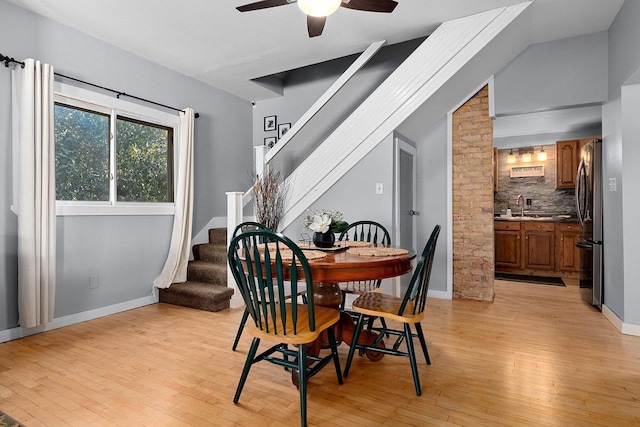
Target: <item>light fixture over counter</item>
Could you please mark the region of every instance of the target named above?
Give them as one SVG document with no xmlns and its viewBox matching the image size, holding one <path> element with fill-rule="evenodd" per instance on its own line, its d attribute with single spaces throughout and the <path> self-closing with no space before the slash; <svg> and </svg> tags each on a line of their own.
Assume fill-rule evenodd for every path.
<svg viewBox="0 0 640 427">
<path fill-rule="evenodd" d="M 537 156 L 537 160 L 540 162 L 543 162 L 547 160 L 547 154 L 543 146 L 542 146 L 540 151 Z"/>
<path fill-rule="evenodd" d="M 340 6 L 343 0 L 298 0 L 297 3 L 300 9 L 306 14 L 310 16 L 319 17 L 325 17 L 330 15 L 336 11 Z"/>
<path fill-rule="evenodd" d="M 516 164 L 519 156 L 522 163 L 530 163 L 534 160 L 535 148 L 531 146 L 532 147 L 523 147 L 508 149 L 510 150 L 506 160 L 508 164 Z M 548 159 L 547 153 L 542 145 L 541 148 L 536 157 L 537 162 L 546 162 Z"/>
</svg>

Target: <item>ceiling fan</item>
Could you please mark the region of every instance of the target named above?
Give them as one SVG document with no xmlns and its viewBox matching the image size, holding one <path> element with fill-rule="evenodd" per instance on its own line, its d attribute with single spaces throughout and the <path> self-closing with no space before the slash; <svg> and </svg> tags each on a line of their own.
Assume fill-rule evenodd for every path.
<svg viewBox="0 0 640 427">
<path fill-rule="evenodd" d="M 394 10 L 398 3 L 392 0 L 263 0 L 243 5 L 236 8 L 239 12 L 244 12 L 286 5 L 293 3 L 298 3 L 299 8 L 307 15 L 307 24 L 309 37 L 321 36 L 327 17 L 341 6 L 349 9 L 373 12 L 391 13 Z"/>
</svg>

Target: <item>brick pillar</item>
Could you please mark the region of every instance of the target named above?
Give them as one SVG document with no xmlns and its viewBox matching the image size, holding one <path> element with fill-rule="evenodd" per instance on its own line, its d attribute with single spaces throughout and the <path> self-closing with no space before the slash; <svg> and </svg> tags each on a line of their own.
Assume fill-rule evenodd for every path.
<svg viewBox="0 0 640 427">
<path fill-rule="evenodd" d="M 453 297 L 460 298 L 493 301 L 494 295 L 494 230 L 493 226 L 494 204 L 493 181 L 493 123 L 489 113 L 488 87 L 486 86 L 453 114 L 452 176 L 453 214 Z"/>
</svg>

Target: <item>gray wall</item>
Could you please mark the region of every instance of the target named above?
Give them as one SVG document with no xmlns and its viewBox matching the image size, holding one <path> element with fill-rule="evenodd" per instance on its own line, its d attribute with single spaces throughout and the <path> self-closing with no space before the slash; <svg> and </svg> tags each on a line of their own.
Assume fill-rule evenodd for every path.
<svg viewBox="0 0 640 427">
<path fill-rule="evenodd" d="M 195 178 L 194 234 L 212 218 L 226 216 L 225 191 L 246 187 L 246 172 L 252 165 L 251 153 L 252 139 L 250 103 L 148 61 L 0 0 L 0 52 L 18 59 L 33 57 L 52 64 L 57 72 L 179 108 L 192 107 L 201 115 L 196 121 L 195 148 Z M 167 254 L 173 216 L 108 216 L 102 217 L 58 217 L 56 317 L 76 313 L 142 298 L 151 294 L 153 281 L 162 268 Z M 17 326 L 17 220 L 11 210 L 10 91 L 9 70 L 1 66 L 0 77 L 0 230 L 4 240 L 0 248 L 0 332 Z M 98 289 L 88 289 L 90 275 L 98 275 Z"/>
<path fill-rule="evenodd" d="M 638 325 L 640 321 L 640 288 L 638 282 L 640 275 L 640 266 L 637 261 L 640 257 L 640 249 L 636 243 L 640 235 L 637 218 L 639 177 L 636 164 L 640 161 L 638 136 L 637 113 L 640 106 L 640 94 L 637 87 L 625 87 L 626 84 L 638 84 L 637 76 L 640 69 L 640 51 L 637 47 L 640 43 L 640 2 L 627 0 L 609 30 L 609 75 L 608 84 L 609 92 L 608 101 L 603 110 L 603 163 L 605 190 L 603 195 L 605 221 L 604 225 L 605 283 L 605 303 L 617 316 L 627 323 Z M 608 191 L 609 179 L 616 179 L 617 191 Z"/>
<path fill-rule="evenodd" d="M 598 106 L 607 100 L 607 32 L 600 32 L 582 36 L 532 45 L 495 75 L 494 87 L 495 103 L 494 146 L 502 149 L 550 144 L 560 140 L 585 138 L 601 134 L 601 112 Z"/>
<path fill-rule="evenodd" d="M 607 32 L 600 32 L 566 39 L 532 45 L 495 75 L 495 111 L 497 115 L 518 112 L 531 112 L 537 110 L 607 101 L 607 66 L 606 62 L 607 52 Z"/>
<path fill-rule="evenodd" d="M 416 141 L 417 155 L 417 210 L 419 214 L 417 218 L 417 238 L 418 251 L 423 249 L 435 225 L 439 224 L 442 228 L 438 239 L 429 288 L 430 290 L 446 292 L 447 288 L 447 251 L 448 217 L 447 183 L 449 178 L 446 166 L 448 162 L 447 143 L 447 120 L 444 116 L 434 127 L 427 132 L 420 140 Z"/>
<path fill-rule="evenodd" d="M 637 164 L 640 159 L 640 122 L 637 115 L 640 110 L 640 84 L 622 87 L 622 117 L 623 163 L 623 181 L 620 186 L 624 201 L 623 205 L 624 233 L 626 238 L 623 242 L 624 266 L 624 322 L 640 325 L 640 279 L 640 267 L 638 263 L 640 252 L 638 248 L 637 239 L 640 235 L 640 222 L 637 215 L 640 211 L 640 200 L 638 186 L 640 182 L 640 169 Z"/>
</svg>

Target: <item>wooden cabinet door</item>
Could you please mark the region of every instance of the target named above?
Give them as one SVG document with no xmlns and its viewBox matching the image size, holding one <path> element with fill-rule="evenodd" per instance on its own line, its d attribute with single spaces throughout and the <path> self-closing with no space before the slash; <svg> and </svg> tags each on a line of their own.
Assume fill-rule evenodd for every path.
<svg viewBox="0 0 640 427">
<path fill-rule="evenodd" d="M 518 269 L 522 267 L 521 247 L 521 234 L 520 230 L 501 230 L 495 229 L 495 265 L 496 271 L 509 271 L 514 269 Z"/>
<path fill-rule="evenodd" d="M 524 260 L 525 268 L 537 270 L 548 270 L 553 271 L 555 268 L 555 225 L 552 223 L 526 223 L 524 233 Z"/>
<path fill-rule="evenodd" d="M 575 245 L 579 238 L 580 232 L 580 227 L 578 223 L 562 223 L 557 226 L 556 242 L 557 264 L 557 270 L 564 272 L 579 272 L 580 251 Z"/>
<path fill-rule="evenodd" d="M 558 141 L 556 144 L 556 189 L 568 189 L 575 188 L 576 180 L 576 176 L 578 168 L 579 156 L 579 140 L 570 140 L 566 141 Z"/>
</svg>

